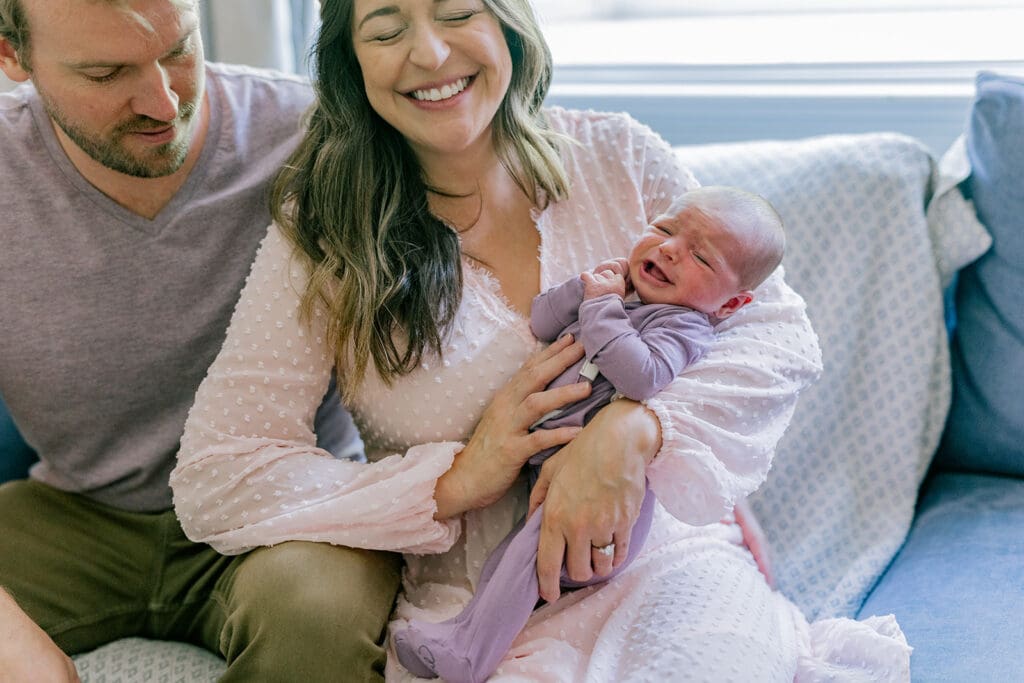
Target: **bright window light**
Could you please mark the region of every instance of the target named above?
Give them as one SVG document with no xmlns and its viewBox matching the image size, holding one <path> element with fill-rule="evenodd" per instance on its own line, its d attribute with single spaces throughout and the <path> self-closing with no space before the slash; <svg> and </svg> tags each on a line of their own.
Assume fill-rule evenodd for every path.
<svg viewBox="0 0 1024 683">
<path fill-rule="evenodd" d="M 934 0 L 817 0 L 813 2 L 737 0 L 533 0 L 553 52 L 556 65 L 637 64 L 783 64 L 993 62 L 1024 60 L 1024 41 L 1020 41 L 1020 27 L 1024 25 L 1024 2 L 989 0 L 938 2 Z"/>
</svg>

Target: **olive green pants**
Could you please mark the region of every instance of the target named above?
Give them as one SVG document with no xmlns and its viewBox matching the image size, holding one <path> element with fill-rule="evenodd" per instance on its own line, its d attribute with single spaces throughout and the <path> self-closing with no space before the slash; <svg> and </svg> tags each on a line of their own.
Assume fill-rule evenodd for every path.
<svg viewBox="0 0 1024 683">
<path fill-rule="evenodd" d="M 229 667 L 222 681 L 348 681 L 381 680 L 385 656 L 382 645 L 386 625 L 400 581 L 400 555 L 295 541 L 229 558 L 186 539 L 172 511 L 149 514 L 123 511 L 28 480 L 0 484 L 0 584 L 68 655 L 89 650 L 116 639 L 131 636 L 196 643 L 226 658 Z"/>
</svg>

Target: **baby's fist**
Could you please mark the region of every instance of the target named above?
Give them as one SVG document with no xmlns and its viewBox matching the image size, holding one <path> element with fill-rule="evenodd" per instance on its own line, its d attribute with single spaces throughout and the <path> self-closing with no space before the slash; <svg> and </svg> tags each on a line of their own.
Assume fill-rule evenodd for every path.
<svg viewBox="0 0 1024 683">
<path fill-rule="evenodd" d="M 600 263 L 593 269 L 593 273 L 611 272 L 620 275 L 624 277 L 628 277 L 629 267 L 628 259 L 624 258 L 616 258 L 604 261 Z"/>
<path fill-rule="evenodd" d="M 621 298 L 626 296 L 626 278 L 621 274 L 606 270 L 598 272 L 595 268 L 595 272 L 585 272 L 580 275 L 584 286 L 584 300 L 594 299 L 609 294 L 614 294 Z"/>
</svg>

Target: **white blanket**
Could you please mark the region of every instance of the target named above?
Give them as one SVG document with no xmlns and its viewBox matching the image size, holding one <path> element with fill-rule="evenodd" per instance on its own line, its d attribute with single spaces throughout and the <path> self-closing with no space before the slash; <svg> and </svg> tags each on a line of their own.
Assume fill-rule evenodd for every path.
<svg viewBox="0 0 1024 683">
<path fill-rule="evenodd" d="M 772 543 L 778 586 L 812 618 L 854 615 L 866 594 L 901 545 L 912 521 L 917 492 L 941 433 L 950 398 L 949 358 L 941 295 L 956 269 L 985 252 L 989 237 L 955 187 L 966 168 L 954 147 L 940 168 L 917 141 L 895 134 L 816 137 L 794 142 L 756 142 L 678 148 L 678 153 L 703 184 L 733 184 L 761 193 L 777 206 L 787 226 L 786 280 L 804 297 L 823 352 L 825 371 L 820 381 L 802 396 L 792 423 L 780 444 L 769 479 L 752 501 Z"/>
</svg>

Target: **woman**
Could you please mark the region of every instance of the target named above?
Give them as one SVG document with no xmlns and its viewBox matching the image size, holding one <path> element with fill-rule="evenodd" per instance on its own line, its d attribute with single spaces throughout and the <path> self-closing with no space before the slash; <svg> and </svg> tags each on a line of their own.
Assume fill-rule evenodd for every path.
<svg viewBox="0 0 1024 683">
<path fill-rule="evenodd" d="M 767 586 L 734 524 L 719 522 L 737 500 L 762 483 L 799 391 L 818 373 L 819 353 L 800 300 L 775 273 L 757 292 L 758 302 L 724 322 L 707 357 L 646 405 L 616 400 L 582 430 L 527 431 L 539 417 L 586 394 L 585 383 L 543 392 L 546 383 L 582 355 L 578 345 L 563 341 L 540 351 L 526 324 L 530 301 L 539 291 L 597 261 L 626 252 L 639 230 L 695 181 L 660 138 L 627 117 L 543 109 L 551 59 L 526 0 L 326 0 L 316 53 L 318 99 L 306 138 L 277 184 L 275 223 L 260 250 L 220 354 L 208 373 L 190 415 L 172 482 L 179 517 L 189 536 L 229 554 L 294 539 L 405 552 L 407 569 L 393 627 L 412 617 L 438 622 L 458 612 L 471 595 L 483 560 L 528 507 L 520 467 L 537 450 L 565 444 L 545 465 L 531 504 L 546 502 L 537 565 L 544 605 L 533 616 L 492 680 L 669 680 L 686 671 L 695 680 L 791 680 L 826 664 L 811 657 L 813 635 L 827 631 L 840 637 L 813 647 L 834 647 L 847 632 L 866 638 L 878 661 L 857 662 L 858 673 L 889 681 L 882 667 L 909 667 L 903 636 L 882 637 L 871 626 L 844 620 L 812 628 L 793 605 Z M 344 396 L 363 433 L 370 463 L 337 462 L 315 448 L 312 415 L 335 367 Z M 563 560 L 573 580 L 606 573 L 625 555 L 647 476 L 659 501 L 648 541 L 633 565 L 606 584 L 558 597 L 558 576 Z M 390 656 L 388 678 L 408 676 Z M 614 542 L 614 559 L 600 550 Z"/>
</svg>

